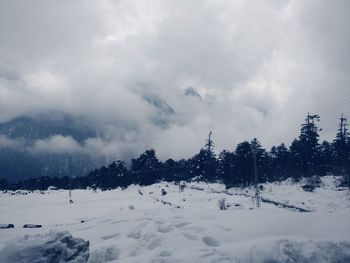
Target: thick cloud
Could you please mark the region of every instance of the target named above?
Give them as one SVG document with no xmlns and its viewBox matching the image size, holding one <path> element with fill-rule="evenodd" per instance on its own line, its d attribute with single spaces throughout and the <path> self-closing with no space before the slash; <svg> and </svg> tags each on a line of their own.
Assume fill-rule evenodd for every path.
<svg viewBox="0 0 350 263">
<path fill-rule="evenodd" d="M 55 135 L 47 139 L 41 139 L 36 141 L 30 149 L 32 152 L 37 153 L 59 153 L 57 154 L 66 153 L 70 154 L 75 153 L 81 153 L 83 150 L 79 144 L 79 143 L 75 141 L 72 137 L 69 136 Z"/>
<path fill-rule="evenodd" d="M 338 118 L 343 111 L 350 119 L 350 94 L 349 89 L 350 73 L 350 5 L 348 0 L 327 1 L 277 0 L 257 1 L 253 4 L 243 0 L 231 1 L 67 1 L 27 1 L 5 0 L 0 2 L 0 122 L 34 111 L 58 110 L 88 117 L 102 129 L 103 138 L 92 138 L 83 145 L 75 145 L 77 151 L 79 147 L 121 158 L 153 146 L 162 158 L 176 158 L 187 157 L 196 152 L 203 144 L 209 130 L 213 130 L 217 150 L 234 148 L 235 144 L 243 140 L 258 137 L 268 146 L 285 141 L 288 145 L 293 137 L 297 137 L 300 125 L 308 111 L 321 114 L 322 139 L 334 138 Z M 166 114 L 143 98 L 156 95 L 173 109 L 176 114 Z M 75 144 L 59 137 L 40 142 L 37 146 L 41 149 L 63 139 L 71 146 Z M 194 87 L 203 99 L 193 96 L 184 96 L 186 87 Z"/>
<path fill-rule="evenodd" d="M 3 148 L 15 148 L 20 146 L 20 142 L 17 141 L 9 138 L 7 136 L 1 135 L 0 136 L 0 149 Z"/>
</svg>

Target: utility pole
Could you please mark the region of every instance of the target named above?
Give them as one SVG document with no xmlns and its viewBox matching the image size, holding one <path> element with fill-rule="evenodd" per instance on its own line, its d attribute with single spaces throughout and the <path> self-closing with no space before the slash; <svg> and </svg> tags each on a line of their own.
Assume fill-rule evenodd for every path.
<svg viewBox="0 0 350 263">
<path fill-rule="evenodd" d="M 255 144 L 253 147 L 253 160 L 254 176 L 255 190 L 255 194 L 254 198 L 255 204 L 257 208 L 260 208 L 260 195 L 258 183 L 258 177 L 257 160 L 256 158 L 257 154 L 257 150 Z"/>
<path fill-rule="evenodd" d="M 341 157 L 342 158 L 343 172 L 344 179 L 347 183 L 349 195 L 350 195 L 350 169 L 349 164 L 350 160 L 349 159 L 350 157 L 346 148 L 348 147 L 347 144 L 350 143 L 348 136 L 348 131 L 347 126 L 348 126 L 347 122 L 347 118 L 345 118 L 343 112 L 340 119 L 340 121 L 339 128 L 337 136 L 340 141 L 341 144 L 344 148 L 342 152 L 343 153 Z"/>
<path fill-rule="evenodd" d="M 68 166 L 69 178 L 69 203 L 71 204 L 73 203 L 72 196 L 72 179 L 71 166 L 71 162 L 69 158 L 68 162 Z"/>
</svg>

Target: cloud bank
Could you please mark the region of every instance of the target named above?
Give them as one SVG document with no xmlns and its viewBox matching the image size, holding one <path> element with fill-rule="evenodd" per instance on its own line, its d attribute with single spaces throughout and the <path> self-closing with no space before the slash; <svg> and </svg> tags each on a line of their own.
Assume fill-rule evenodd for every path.
<svg viewBox="0 0 350 263">
<path fill-rule="evenodd" d="M 161 158 L 185 158 L 195 153 L 203 144 L 209 130 L 213 130 L 217 150 L 234 148 L 237 142 L 256 137 L 269 146 L 283 141 L 289 144 L 292 138 L 298 136 L 299 128 L 307 112 L 320 113 L 323 139 L 334 138 L 338 118 L 342 112 L 350 118 L 350 28 L 350 2 L 345 0 L 330 1 L 274 0 L 257 1 L 253 4 L 243 0 L 231 1 L 122 1 L 31 1 L 4 0 L 0 4 L 0 122 L 35 111 L 61 111 L 88 118 L 101 129 L 103 136 L 86 140 L 82 146 L 68 137 L 57 136 L 36 142 L 33 147 L 37 151 L 97 151 L 118 158 L 138 153 L 151 146 L 155 148 Z M 168 114 L 144 97 L 155 95 L 173 110 L 175 114 Z M 187 87 L 194 87 L 203 100 L 196 96 L 184 96 Z"/>
</svg>

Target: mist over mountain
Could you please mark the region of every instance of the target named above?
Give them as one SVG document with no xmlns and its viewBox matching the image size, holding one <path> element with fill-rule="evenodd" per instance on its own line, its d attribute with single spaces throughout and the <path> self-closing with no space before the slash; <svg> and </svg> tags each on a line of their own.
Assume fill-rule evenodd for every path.
<svg viewBox="0 0 350 263">
<path fill-rule="evenodd" d="M 300 124 L 308 112 L 319 114 L 321 119 L 320 139 L 333 140 L 337 130 L 337 121 L 341 115 L 350 116 L 349 70 L 350 30 L 345 25 L 349 24 L 349 1 L 305 1 L 295 0 L 281 1 L 269 0 L 251 4 L 244 1 L 154 1 L 150 2 L 130 1 L 106 1 L 93 3 L 81 1 L 37 2 L 20 1 L 0 1 L 0 97 L 1 149 L 21 149 L 25 156 L 72 154 L 82 156 L 94 155 L 104 160 L 129 159 L 153 147 L 161 160 L 188 158 L 197 153 L 210 130 L 212 130 L 217 152 L 226 149 L 232 150 L 238 143 L 256 137 L 268 148 L 281 142 L 290 145 L 299 132 Z M 75 120 L 61 117 L 31 117 L 32 113 L 63 112 Z M 2 160 L 7 166 L 9 161 Z"/>
<path fill-rule="evenodd" d="M 47 112 L 45 113 L 34 113 L 27 115 L 20 116 L 9 121 L 8 122 L 0 123 L 0 134 L 11 139 L 24 139 L 30 141 L 47 138 L 55 135 L 70 136 L 75 140 L 81 143 L 86 139 L 90 137 L 96 137 L 97 131 L 88 122 L 84 117 L 74 117 L 68 114 L 61 112 Z"/>
<path fill-rule="evenodd" d="M 137 144 L 136 138 L 125 138 L 123 134 L 134 126 L 128 127 L 129 123 L 117 122 L 111 122 L 70 114 L 60 111 L 49 111 L 47 112 L 32 112 L 26 115 L 22 115 L 0 124 L 0 177 L 13 181 L 30 177 L 49 176 L 66 176 L 70 173 L 74 176 L 83 176 L 93 169 L 119 158 L 127 161 L 138 153 L 136 149 L 131 151 L 120 146 L 119 141 L 123 141 L 127 144 L 132 140 Z M 144 93 L 140 95 L 157 113 L 152 122 L 160 128 L 166 128 L 171 121 L 171 117 L 176 114 L 170 105 L 156 94 Z"/>
<path fill-rule="evenodd" d="M 198 151 L 209 130 L 213 131 L 218 151 L 234 147 L 238 142 L 256 137 L 269 147 L 282 141 L 289 145 L 298 133 L 300 122 L 309 111 L 320 114 L 323 130 L 319 137 L 328 140 L 335 137 L 337 120 L 341 115 L 350 116 L 349 99 L 349 62 L 350 30 L 345 25 L 349 24 L 350 1 L 324 1 L 276 0 L 259 1 L 253 5 L 245 1 L 159 1 L 145 2 L 124 0 L 89 3 L 83 1 L 36 2 L 20 2 L 13 0 L 0 2 L 0 122 L 6 122 L 20 116 L 27 116 L 32 112 L 59 111 L 74 116 L 84 116 L 98 126 L 104 136 L 77 135 L 73 130 L 56 132 L 63 136 L 40 142 L 36 150 L 41 149 L 60 140 L 79 151 L 97 152 L 105 156 L 111 156 L 123 159 L 142 152 L 149 147 L 154 147 L 160 158 L 187 158 Z M 15 143 L 7 140 L 6 145 Z"/>
<path fill-rule="evenodd" d="M 0 124 L 0 177 L 6 178 L 10 181 L 31 177 L 48 176 L 67 176 L 70 172 L 74 176 L 83 176 L 93 168 L 97 167 L 103 163 L 103 159 L 100 155 L 92 156 L 89 152 L 81 150 L 81 144 L 86 140 L 90 138 L 96 138 L 97 134 L 97 130 L 82 117 L 76 117 L 60 112 L 51 112 L 47 113 L 35 113 L 25 116 L 21 116 Z"/>
</svg>

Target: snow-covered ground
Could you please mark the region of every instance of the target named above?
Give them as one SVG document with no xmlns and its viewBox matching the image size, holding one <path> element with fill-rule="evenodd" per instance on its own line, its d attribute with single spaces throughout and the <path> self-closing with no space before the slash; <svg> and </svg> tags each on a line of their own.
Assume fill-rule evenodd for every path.
<svg viewBox="0 0 350 263">
<path fill-rule="evenodd" d="M 28 253 L 27 242 L 33 247 L 37 243 L 42 248 L 45 243 L 51 237 L 62 246 L 69 234 L 61 231 L 67 231 L 77 240 L 82 239 L 90 242 L 89 262 L 272 262 L 350 262 L 350 199 L 347 190 L 336 188 L 336 179 L 332 177 L 323 177 L 321 187 L 310 193 L 302 190 L 302 183 L 293 184 L 288 180 L 284 182 L 264 184 L 263 198 L 312 211 L 303 213 L 263 202 L 260 208 L 256 210 L 251 197 L 254 190 L 234 188 L 226 191 L 224 186 L 219 184 L 189 183 L 183 192 L 179 192 L 178 186 L 171 183 L 161 183 L 146 187 L 132 186 L 124 190 L 119 189 L 110 191 L 73 190 L 73 204 L 68 204 L 68 192 L 63 190 L 53 190 L 23 194 L 0 193 L 0 224 L 14 224 L 14 228 L 0 230 L 0 262 L 20 262 L 18 259 L 11 261 L 11 254 Z M 229 210 L 219 210 L 218 200 L 225 199 Z M 21 228 L 25 224 L 41 224 L 43 228 Z M 162 189 L 166 190 L 166 195 L 162 195 Z M 71 252 L 76 248 L 70 247 Z"/>
</svg>

